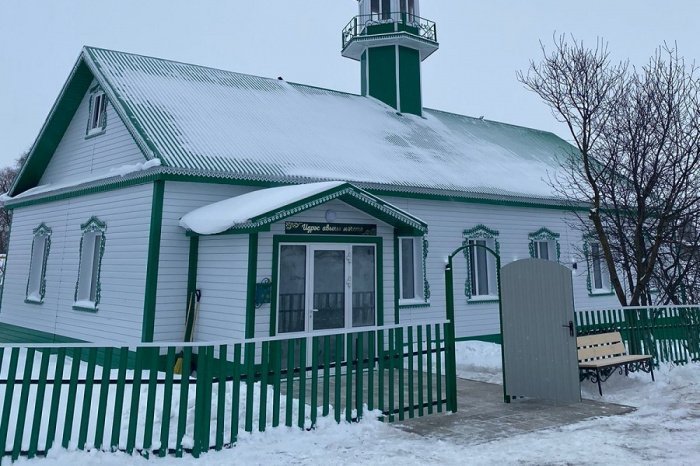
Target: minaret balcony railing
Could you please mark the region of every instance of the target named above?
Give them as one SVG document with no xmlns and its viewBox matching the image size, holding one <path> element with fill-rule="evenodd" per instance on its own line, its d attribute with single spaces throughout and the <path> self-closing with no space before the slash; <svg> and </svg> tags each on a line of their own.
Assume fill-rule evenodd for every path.
<svg viewBox="0 0 700 466">
<path fill-rule="evenodd" d="M 344 50 L 356 37 L 404 32 L 417 36 L 428 41 L 437 43 L 437 32 L 435 22 L 404 12 L 392 12 L 394 13 L 363 15 L 355 16 L 342 31 L 342 46 Z"/>
</svg>

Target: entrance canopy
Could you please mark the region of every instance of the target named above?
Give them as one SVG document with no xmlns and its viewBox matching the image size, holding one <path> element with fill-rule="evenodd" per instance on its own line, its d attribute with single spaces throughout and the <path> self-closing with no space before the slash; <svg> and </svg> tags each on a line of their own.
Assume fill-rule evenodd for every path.
<svg viewBox="0 0 700 466">
<path fill-rule="evenodd" d="M 244 233 L 268 230 L 270 224 L 333 200 L 338 199 L 398 229 L 401 235 L 420 236 L 427 232 L 427 224 L 418 218 L 349 183 L 336 181 L 270 188 L 254 191 L 196 209 L 181 218 L 180 225 L 192 235 L 211 235 L 231 233 Z"/>
</svg>

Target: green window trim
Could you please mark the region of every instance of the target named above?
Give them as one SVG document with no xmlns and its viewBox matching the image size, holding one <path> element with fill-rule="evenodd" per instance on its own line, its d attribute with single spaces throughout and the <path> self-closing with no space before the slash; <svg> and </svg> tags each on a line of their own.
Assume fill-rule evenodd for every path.
<svg viewBox="0 0 700 466">
<path fill-rule="evenodd" d="M 102 134 L 106 131 L 107 121 L 106 115 L 107 113 L 107 105 L 108 99 L 106 94 L 99 86 L 95 86 L 90 91 L 88 118 L 86 126 L 85 139 L 88 139 Z M 98 120 L 95 127 L 93 126 L 94 112 L 98 111 Z M 96 101 L 99 101 L 99 108 L 97 111 Z"/>
<path fill-rule="evenodd" d="M 25 303 L 39 304 L 43 303 L 46 291 L 46 271 L 49 252 L 50 250 L 52 229 L 42 223 L 33 230 L 33 234 L 32 245 L 30 255 L 30 264 L 25 293 Z M 30 287 L 32 279 L 32 270 L 36 265 L 34 262 L 34 252 L 36 245 L 36 241 L 38 237 L 44 237 L 45 239 L 43 252 L 41 262 L 41 271 L 39 279 L 38 295 L 39 299 L 36 298 L 30 295 Z"/>
<path fill-rule="evenodd" d="M 543 227 L 538 230 L 532 233 L 528 234 L 529 246 L 529 253 L 531 258 L 535 258 L 535 242 L 542 241 L 552 241 L 555 245 L 556 257 L 556 261 L 560 263 L 560 241 L 559 243 L 560 234 L 554 232 L 545 227 Z"/>
<path fill-rule="evenodd" d="M 106 224 L 97 218 L 93 216 L 85 223 L 81 225 L 82 234 L 80 243 L 79 256 L 78 276 L 75 287 L 74 298 L 76 304 L 72 307 L 78 310 L 96 312 L 101 298 L 101 266 L 105 248 L 106 237 L 105 233 L 106 229 Z M 91 300 L 79 300 L 79 294 L 81 278 L 83 274 L 83 253 L 84 241 L 86 233 L 99 233 L 99 256 L 96 264 L 97 270 L 95 274 L 95 299 L 93 302 L 94 306 L 90 307 L 78 303 L 82 303 Z"/>
<path fill-rule="evenodd" d="M 589 235 L 585 235 L 583 243 L 583 253 L 587 268 L 586 285 L 589 297 L 613 296 L 615 293 L 611 286 L 609 289 L 593 290 L 593 279 L 592 272 L 593 266 L 590 248 L 591 243 L 600 243 L 597 239 Z M 605 265 L 608 276 L 607 265 Z"/>
<path fill-rule="evenodd" d="M 496 254 L 500 254 L 499 231 L 490 228 L 482 224 L 479 224 L 474 227 L 463 231 L 463 246 L 467 246 L 470 240 L 494 240 L 493 249 Z M 498 296 L 499 290 L 496 290 L 497 295 L 474 295 L 471 285 L 472 278 L 471 273 L 472 268 L 470 251 L 474 248 L 465 248 L 463 251 L 466 261 L 467 269 L 467 277 L 465 283 L 465 294 L 468 304 L 495 302 L 499 301 Z M 497 286 L 498 280 L 498 275 L 501 271 L 495 270 L 495 278 L 492 284 L 490 279 L 489 285 Z"/>
</svg>

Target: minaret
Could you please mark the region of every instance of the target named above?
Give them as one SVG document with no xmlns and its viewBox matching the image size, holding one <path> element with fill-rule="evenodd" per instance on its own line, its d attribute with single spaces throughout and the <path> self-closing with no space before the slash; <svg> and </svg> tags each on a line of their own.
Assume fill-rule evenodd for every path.
<svg viewBox="0 0 700 466">
<path fill-rule="evenodd" d="M 421 62 L 439 48 L 435 23 L 419 16 L 419 0 L 359 0 L 359 15 L 351 20 L 342 33 L 342 55 L 361 62 L 362 95 L 374 97 L 394 108 L 400 113 L 422 114 L 421 80 Z"/>
</svg>

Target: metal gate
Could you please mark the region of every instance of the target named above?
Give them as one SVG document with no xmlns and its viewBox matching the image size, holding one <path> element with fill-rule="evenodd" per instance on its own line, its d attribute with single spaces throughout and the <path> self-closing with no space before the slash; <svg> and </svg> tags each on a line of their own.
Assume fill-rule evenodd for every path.
<svg viewBox="0 0 700 466">
<path fill-rule="evenodd" d="M 555 262 L 541 259 L 526 259 L 510 263 L 501 269 L 501 318 L 503 338 L 504 388 L 507 402 L 516 397 L 529 397 L 564 402 L 577 402 L 581 400 L 578 370 L 572 277 L 569 269 Z"/>
</svg>

